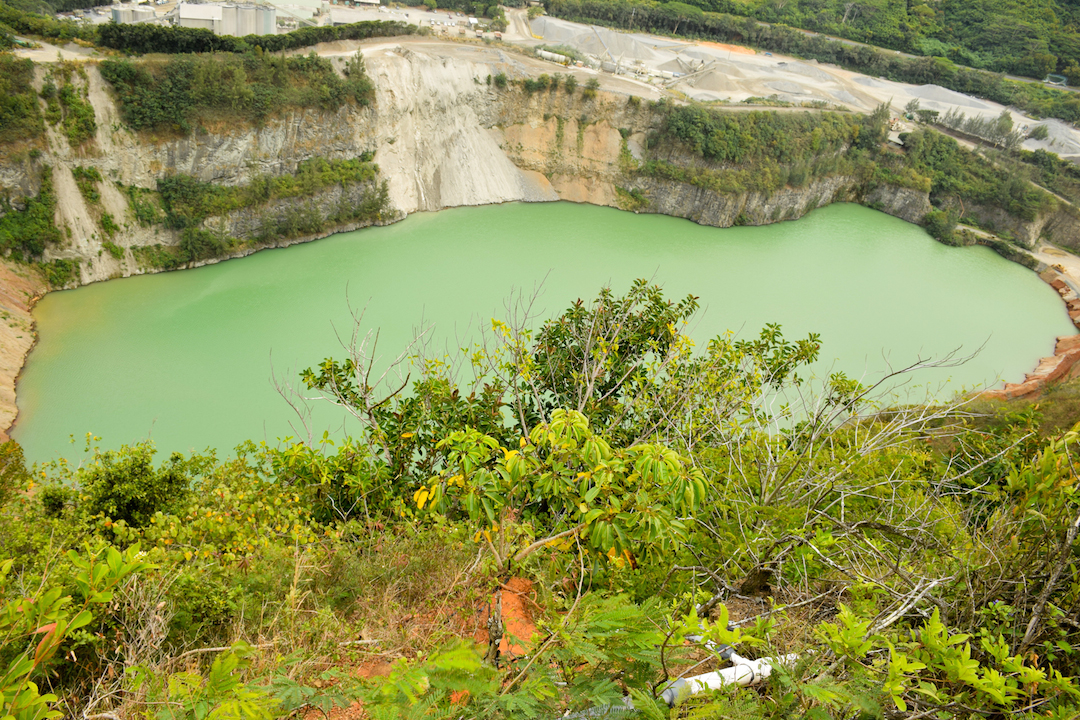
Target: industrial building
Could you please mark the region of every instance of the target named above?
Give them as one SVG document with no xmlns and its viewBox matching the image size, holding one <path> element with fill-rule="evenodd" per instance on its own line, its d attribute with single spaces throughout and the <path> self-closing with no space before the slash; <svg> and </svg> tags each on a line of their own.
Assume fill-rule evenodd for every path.
<svg viewBox="0 0 1080 720">
<path fill-rule="evenodd" d="M 178 24 L 182 27 L 208 29 L 218 35 L 242 36 L 253 35 L 271 35 L 277 33 L 276 7 L 263 5 L 209 4 L 181 3 L 178 7 Z"/>
</svg>

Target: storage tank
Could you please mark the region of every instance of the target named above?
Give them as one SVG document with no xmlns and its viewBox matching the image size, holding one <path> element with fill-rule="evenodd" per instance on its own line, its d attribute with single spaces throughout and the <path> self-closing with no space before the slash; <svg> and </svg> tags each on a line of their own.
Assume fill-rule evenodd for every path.
<svg viewBox="0 0 1080 720">
<path fill-rule="evenodd" d="M 537 55 L 542 58 L 550 61 L 565 65 L 570 64 L 570 58 L 563 55 L 543 50 L 537 50 Z"/>
<path fill-rule="evenodd" d="M 142 7 L 138 7 L 133 10 L 133 22 L 141 22 L 153 19 L 157 16 L 153 9 Z"/>
<path fill-rule="evenodd" d="M 113 13 L 113 20 L 118 23 L 123 24 L 131 23 L 133 18 L 133 13 L 131 7 L 113 7 L 112 11 Z"/>
<path fill-rule="evenodd" d="M 257 35 L 275 35 L 277 31 L 276 14 L 276 8 L 269 6 L 259 6 L 257 11 L 258 21 Z"/>
<path fill-rule="evenodd" d="M 249 35 L 257 34 L 257 12 L 255 6 L 240 6 L 237 11 L 237 35 L 243 37 Z"/>
<path fill-rule="evenodd" d="M 221 30 L 221 35 L 236 36 L 238 23 L 237 16 L 237 7 L 233 4 L 224 4 L 222 7 Z"/>
</svg>

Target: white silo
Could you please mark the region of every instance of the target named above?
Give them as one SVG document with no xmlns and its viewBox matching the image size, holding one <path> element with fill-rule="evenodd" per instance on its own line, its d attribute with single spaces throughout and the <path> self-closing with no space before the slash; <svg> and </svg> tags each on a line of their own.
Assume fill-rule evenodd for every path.
<svg viewBox="0 0 1080 720">
<path fill-rule="evenodd" d="M 237 13 L 238 20 L 237 25 L 237 35 L 241 37 L 257 33 L 257 14 L 255 6 L 239 6 Z"/>
<path fill-rule="evenodd" d="M 258 25 L 257 34 L 262 35 L 273 35 L 277 33 L 276 18 L 276 8 L 272 6 L 258 6 Z"/>
<path fill-rule="evenodd" d="M 221 33 L 223 35 L 234 36 L 238 34 L 238 17 L 236 4 L 226 4 L 222 6 Z"/>
</svg>

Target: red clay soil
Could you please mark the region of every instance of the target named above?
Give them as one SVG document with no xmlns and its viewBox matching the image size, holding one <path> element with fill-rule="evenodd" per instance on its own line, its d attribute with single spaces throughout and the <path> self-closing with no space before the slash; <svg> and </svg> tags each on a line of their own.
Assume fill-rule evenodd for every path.
<svg viewBox="0 0 1080 720">
<path fill-rule="evenodd" d="M 472 637 L 478 643 L 486 646 L 488 639 L 486 625 L 490 610 L 501 595 L 502 603 L 502 615 L 505 632 L 500 644 L 500 657 L 511 659 L 529 654 L 530 641 L 538 632 L 533 620 L 533 609 L 538 607 L 535 601 L 532 582 L 524 578 L 514 577 L 495 591 L 490 600 L 489 607 L 484 610 L 479 628 Z M 510 642 L 511 637 L 520 640 L 523 644 Z"/>
<path fill-rule="evenodd" d="M 987 397 L 1006 400 L 1031 398 L 1037 396 L 1046 384 L 1071 379 L 1080 375 L 1080 335 L 1058 336 L 1053 355 L 1040 359 L 1036 368 L 1025 376 L 1024 382 L 1015 384 L 1006 382 L 1003 388 L 984 391 L 983 395 Z M 1046 282 L 1060 294 L 1065 301 L 1069 316 L 1076 327 L 1080 330 L 1080 301 L 1055 269 L 1051 268 L 1039 273 L 1039 278 Z"/>
<path fill-rule="evenodd" d="M 533 583 L 523 578 L 512 578 L 493 593 L 485 607 L 464 609 L 453 614 L 452 624 L 458 624 L 458 631 L 474 640 L 482 648 L 486 646 L 488 641 L 486 625 L 489 613 L 501 596 L 502 614 L 505 631 L 500 644 L 500 659 L 505 663 L 529 654 L 531 647 L 530 641 L 539 633 L 533 621 L 534 611 L 539 609 L 535 599 Z M 321 710 L 310 708 L 303 713 L 304 720 L 364 720 L 367 716 L 360 702 L 355 702 L 347 707 L 334 709 L 324 716 Z M 392 669 L 392 664 L 385 658 L 373 658 L 354 667 L 352 673 L 356 678 L 387 677 Z M 452 701 L 464 704 L 468 699 L 463 694 Z M 511 637 L 520 642 L 510 642 Z"/>
</svg>

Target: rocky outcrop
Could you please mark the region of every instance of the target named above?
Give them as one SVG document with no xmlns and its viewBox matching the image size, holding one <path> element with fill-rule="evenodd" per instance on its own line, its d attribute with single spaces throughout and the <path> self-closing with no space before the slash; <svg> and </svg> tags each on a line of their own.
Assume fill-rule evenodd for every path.
<svg viewBox="0 0 1080 720">
<path fill-rule="evenodd" d="M 768 194 L 755 192 L 733 194 L 717 192 L 688 184 L 650 178 L 638 181 L 634 186 L 650 199 L 648 211 L 690 219 L 700 224 L 722 227 L 737 225 L 762 225 L 801 217 L 811 210 L 839 201 L 852 199 L 852 178 L 840 176 L 815 179 L 802 188 L 784 188 Z"/>
<path fill-rule="evenodd" d="M 961 208 L 958 203 L 952 203 L 952 209 L 957 213 L 978 221 L 981 227 L 989 228 L 998 234 L 1005 233 L 1011 236 L 1016 244 L 1028 249 L 1036 248 L 1042 238 L 1074 252 L 1080 252 L 1080 211 L 1063 199 L 1058 198 L 1054 209 L 1039 215 L 1031 220 L 1024 220 L 1009 214 L 999 207 L 970 204 Z"/>
<path fill-rule="evenodd" d="M 244 243 L 253 251 L 267 247 L 281 247 L 301 242 L 300 237 L 312 238 L 336 232 L 342 232 L 372 225 L 398 221 L 405 216 L 399 211 L 392 211 L 381 221 L 367 220 L 356 222 L 327 223 L 327 218 L 342 218 L 379 195 L 380 191 L 379 182 L 352 183 L 346 186 L 334 185 L 307 196 L 285 198 L 254 207 L 235 210 L 225 215 L 208 219 L 203 225 L 218 234 L 250 242 Z M 288 230 L 291 224 L 303 230 L 305 226 L 315 225 L 308 234 Z"/>
<path fill-rule="evenodd" d="M 910 188 L 890 186 L 878 186 L 866 194 L 862 202 L 870 207 L 880 209 L 884 212 L 914 224 L 919 224 L 927 213 L 933 209 L 930 203 L 928 193 Z"/>
</svg>

